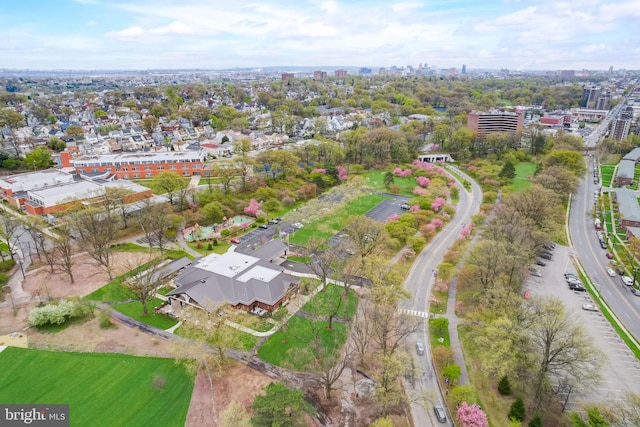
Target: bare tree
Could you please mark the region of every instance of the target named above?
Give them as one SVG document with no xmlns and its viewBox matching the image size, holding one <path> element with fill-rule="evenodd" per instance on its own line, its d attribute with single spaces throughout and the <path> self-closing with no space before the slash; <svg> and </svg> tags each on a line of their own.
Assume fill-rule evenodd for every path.
<svg viewBox="0 0 640 427">
<path fill-rule="evenodd" d="M 80 246 L 95 260 L 97 264 L 103 267 L 111 280 L 113 279 L 112 270 L 112 261 L 111 244 L 115 238 L 120 228 L 119 218 L 102 209 L 92 207 L 74 213 L 72 217 L 72 226 L 79 236 Z"/>
<path fill-rule="evenodd" d="M 309 258 L 309 260 L 306 264 L 321 281 L 322 283 L 322 292 L 326 287 L 329 276 L 332 271 L 332 267 L 338 257 L 338 251 L 325 245 L 324 242 L 312 238 L 306 250 L 306 254 Z"/>
<path fill-rule="evenodd" d="M 73 269 L 74 264 L 73 261 L 73 256 L 75 252 L 75 248 L 73 242 L 69 225 L 65 223 L 58 227 L 57 232 L 57 236 L 54 240 L 54 245 L 53 258 L 56 265 L 68 276 L 71 283 L 74 284 Z"/>
<path fill-rule="evenodd" d="M 371 324 L 371 336 L 380 349 L 384 356 L 393 355 L 406 341 L 410 335 L 420 330 L 421 322 L 416 318 L 403 314 L 398 313 L 395 306 L 391 306 L 379 304 L 374 304 L 371 310 L 368 320 Z"/>
<path fill-rule="evenodd" d="M 177 228 L 182 220 L 178 215 L 172 213 L 170 207 L 166 204 L 152 204 L 147 201 L 141 209 L 137 213 L 135 217 L 139 225 L 143 231 L 150 245 L 155 244 L 160 250 L 162 255 L 166 247 L 169 242 L 168 231 L 172 229 Z"/>
<path fill-rule="evenodd" d="M 0 240 L 6 244 L 10 256 L 12 260 L 15 260 L 13 252 L 14 248 L 12 240 L 18 233 L 21 227 L 21 223 L 15 219 L 10 217 L 3 216 L 0 220 Z"/>
<path fill-rule="evenodd" d="M 105 210 L 116 213 L 120 216 L 125 228 L 128 227 L 129 212 L 127 209 L 128 199 L 134 192 L 134 191 L 124 187 L 114 186 L 105 187 L 105 193 L 102 198 L 101 203 Z"/>
<path fill-rule="evenodd" d="M 360 302 L 355 318 L 352 321 L 349 330 L 350 334 L 349 339 L 353 346 L 354 353 L 358 358 L 358 366 L 362 367 L 366 367 L 365 362 L 365 358 L 369 350 L 372 337 L 372 322 L 368 321 L 367 315 L 368 305 L 367 299 Z"/>
<path fill-rule="evenodd" d="M 123 280 L 123 284 L 129 291 L 132 295 L 134 299 L 142 304 L 143 315 L 148 315 L 148 310 L 147 306 L 148 302 L 152 300 L 156 289 L 158 288 L 160 279 L 160 272 L 159 268 L 162 258 L 151 258 L 144 266 L 144 268 L 136 268 L 133 266 L 129 266 L 130 274 Z"/>
<path fill-rule="evenodd" d="M 381 244 L 385 236 L 384 232 L 384 228 L 382 224 L 370 218 L 357 216 L 350 218 L 345 225 L 343 232 L 347 234 L 347 238 L 353 245 L 356 249 L 357 255 L 364 258 L 374 253 L 376 249 L 381 247 Z"/>
</svg>

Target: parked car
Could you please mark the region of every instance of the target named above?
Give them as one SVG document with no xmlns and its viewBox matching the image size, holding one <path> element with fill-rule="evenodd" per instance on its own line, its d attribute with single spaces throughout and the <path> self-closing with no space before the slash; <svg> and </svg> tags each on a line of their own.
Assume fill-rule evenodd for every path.
<svg viewBox="0 0 640 427">
<path fill-rule="evenodd" d="M 578 279 L 578 276 L 574 273 L 566 272 L 564 273 L 565 279 L 569 277 L 573 277 L 577 279 Z"/>
<path fill-rule="evenodd" d="M 548 260 L 552 260 L 552 255 L 547 253 L 543 253 L 539 254 L 539 255 L 541 259 L 542 258 Z"/>
<path fill-rule="evenodd" d="M 422 342 L 417 342 L 416 345 L 416 350 L 418 355 L 424 355 L 424 350 L 425 352 L 424 345 Z"/>
<path fill-rule="evenodd" d="M 595 304 L 590 303 L 586 303 L 582 305 L 582 309 L 588 311 L 592 311 L 596 312 L 599 311 L 598 308 Z"/>
<path fill-rule="evenodd" d="M 609 252 L 608 253 L 607 251 L 606 256 L 608 259 L 613 259 L 613 255 Z"/>
<path fill-rule="evenodd" d="M 232 238 L 231 240 L 230 238 L 230 242 L 234 244 L 240 244 L 240 240 L 236 238 Z"/>
<path fill-rule="evenodd" d="M 586 292 L 586 288 L 580 283 L 569 283 L 569 288 L 574 291 L 585 292 Z"/>
<path fill-rule="evenodd" d="M 536 260 L 536 265 L 542 266 L 546 266 L 547 264 L 547 263 L 540 259 Z"/>
<path fill-rule="evenodd" d="M 634 285 L 633 280 L 631 277 L 627 276 L 622 276 L 621 279 L 624 285 L 628 286 L 632 286 Z"/>
<path fill-rule="evenodd" d="M 597 231 L 597 236 L 599 240 L 603 240 L 604 236 L 602 231 Z"/>
<path fill-rule="evenodd" d="M 610 275 L 608 276 L 615 277 L 616 275 L 616 273 L 613 269 L 609 267 L 608 269 L 607 267 L 607 273 Z"/>
<path fill-rule="evenodd" d="M 303 226 L 303 224 L 299 222 L 297 222 L 292 224 L 292 227 L 296 229 L 301 229 Z"/>
<path fill-rule="evenodd" d="M 638 296 L 640 296 L 640 289 L 639 289 L 635 287 L 630 287 L 630 291 L 633 295 Z"/>
<path fill-rule="evenodd" d="M 258 226 L 258 228 L 263 229 L 267 229 L 269 228 L 267 224 L 262 224 Z"/>
<path fill-rule="evenodd" d="M 408 203 L 404 203 L 400 205 L 400 208 L 404 210 L 406 210 L 410 209 L 410 205 L 406 204 Z"/>
<path fill-rule="evenodd" d="M 556 245 L 554 242 L 548 242 L 543 246 L 546 247 L 547 247 L 551 249 L 551 250 L 555 249 Z"/>
<path fill-rule="evenodd" d="M 600 240 L 599 243 L 602 249 L 607 249 L 607 245 L 605 241 L 604 243 L 604 240 Z"/>
<path fill-rule="evenodd" d="M 535 268 L 531 268 L 529 271 L 531 275 L 538 277 L 542 277 L 542 273 L 539 269 Z"/>
<path fill-rule="evenodd" d="M 582 285 L 582 282 L 578 279 L 574 277 L 568 277 L 565 279 L 568 284 L 575 283 L 573 284 L 578 284 Z"/>
<path fill-rule="evenodd" d="M 433 407 L 435 415 L 439 422 L 444 423 L 447 421 L 446 412 L 445 414 L 444 408 L 440 405 L 434 405 Z"/>
</svg>

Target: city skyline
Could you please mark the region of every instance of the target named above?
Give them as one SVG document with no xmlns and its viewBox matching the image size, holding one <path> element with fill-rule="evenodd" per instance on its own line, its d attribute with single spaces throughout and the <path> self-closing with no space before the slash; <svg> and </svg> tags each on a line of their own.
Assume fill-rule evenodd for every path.
<svg viewBox="0 0 640 427">
<path fill-rule="evenodd" d="M 640 0 L 625 1 L 614 4 L 591 0 L 558 2 L 546 0 L 530 2 L 515 0 L 476 2 L 461 0 L 448 2 L 359 0 L 228 2 L 200 0 L 145 0 L 110 2 L 99 0 L 69 0 L 54 2 L 27 1 L 4 3 L 0 17 L 5 24 L 0 31 L 2 39 L 0 68 L 13 69 L 71 70 L 213 69 L 282 66 L 399 66 L 425 64 L 442 68 L 467 66 L 467 70 L 507 68 L 515 70 L 594 69 L 639 69 L 640 57 L 638 19 L 640 15 Z"/>
</svg>

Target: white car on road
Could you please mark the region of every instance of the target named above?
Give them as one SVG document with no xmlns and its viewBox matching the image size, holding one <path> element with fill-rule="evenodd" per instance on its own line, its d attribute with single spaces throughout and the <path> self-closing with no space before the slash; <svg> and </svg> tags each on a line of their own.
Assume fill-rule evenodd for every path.
<svg viewBox="0 0 640 427">
<path fill-rule="evenodd" d="M 616 276 L 616 272 L 611 268 L 607 268 L 607 274 L 608 272 L 609 276 L 614 277 Z"/>
<path fill-rule="evenodd" d="M 633 284 L 633 280 L 631 277 L 627 276 L 622 276 L 621 281 L 627 286 L 632 286 Z"/>
</svg>

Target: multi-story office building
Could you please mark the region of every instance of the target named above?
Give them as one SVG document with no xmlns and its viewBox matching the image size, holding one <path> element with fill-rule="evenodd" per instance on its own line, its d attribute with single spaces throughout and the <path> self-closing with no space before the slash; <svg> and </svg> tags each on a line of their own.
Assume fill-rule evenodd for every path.
<svg viewBox="0 0 640 427">
<path fill-rule="evenodd" d="M 327 72 L 325 71 L 317 70 L 313 72 L 313 79 L 316 80 L 325 80 L 327 76 Z"/>
<path fill-rule="evenodd" d="M 468 127 L 476 131 L 481 138 L 491 133 L 502 132 L 506 132 L 511 134 L 515 134 L 523 129 L 524 121 L 524 117 L 522 113 L 507 112 L 501 111 L 494 111 L 484 112 L 472 111 L 468 116 Z"/>
</svg>

